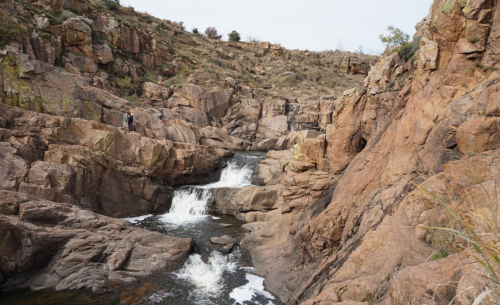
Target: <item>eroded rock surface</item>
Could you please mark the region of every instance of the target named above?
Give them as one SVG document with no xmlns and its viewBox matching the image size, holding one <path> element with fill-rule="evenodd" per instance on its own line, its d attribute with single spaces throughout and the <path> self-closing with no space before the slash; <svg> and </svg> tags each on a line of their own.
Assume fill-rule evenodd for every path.
<svg viewBox="0 0 500 305">
<path fill-rule="evenodd" d="M 1 251 L 2 263 L 0 267 L 0 286 L 3 291 L 24 287 L 29 287 L 34 290 L 53 288 L 61 290 L 91 289 L 95 292 L 102 291 L 108 282 L 118 277 L 132 278 L 149 275 L 155 272 L 173 270 L 181 266 L 194 247 L 194 240 L 176 238 L 133 227 L 129 222 L 105 217 L 69 204 L 57 203 L 7 191 L 0 191 L 0 201 L 2 208 L 0 218 L 0 239 L 2 243 Z M 4 208 L 7 201 L 13 207 L 6 212 Z"/>
</svg>

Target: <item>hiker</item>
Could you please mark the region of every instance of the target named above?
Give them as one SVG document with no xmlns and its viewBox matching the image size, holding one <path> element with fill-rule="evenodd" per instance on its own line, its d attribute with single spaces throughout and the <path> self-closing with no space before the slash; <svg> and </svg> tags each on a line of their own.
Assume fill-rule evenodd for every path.
<svg viewBox="0 0 500 305">
<path fill-rule="evenodd" d="M 134 125 L 135 127 L 134 120 L 134 115 L 132 112 L 128 118 L 128 131 L 134 131 Z"/>
<path fill-rule="evenodd" d="M 162 120 L 163 118 L 163 114 L 159 113 L 154 115 L 162 122 L 162 126 L 163 124 Z"/>
<path fill-rule="evenodd" d="M 129 131 L 129 122 L 130 112 L 126 112 L 123 116 L 123 124 L 122 129 L 126 131 Z"/>
</svg>

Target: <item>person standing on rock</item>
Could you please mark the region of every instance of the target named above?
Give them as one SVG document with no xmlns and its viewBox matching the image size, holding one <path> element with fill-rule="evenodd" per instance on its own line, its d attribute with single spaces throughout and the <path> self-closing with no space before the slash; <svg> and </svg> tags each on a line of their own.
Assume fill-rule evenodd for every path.
<svg viewBox="0 0 500 305">
<path fill-rule="evenodd" d="M 129 120 L 130 112 L 126 112 L 123 116 L 123 124 L 122 129 L 126 131 L 129 131 Z"/>
<path fill-rule="evenodd" d="M 161 121 L 163 126 L 162 118 L 163 120 L 163 114 L 159 113 L 155 114 L 155 115 L 160 121 L 160 123 Z"/>
<path fill-rule="evenodd" d="M 128 118 L 128 131 L 134 131 L 134 125 L 135 127 L 134 120 L 134 115 L 132 112 Z"/>
</svg>

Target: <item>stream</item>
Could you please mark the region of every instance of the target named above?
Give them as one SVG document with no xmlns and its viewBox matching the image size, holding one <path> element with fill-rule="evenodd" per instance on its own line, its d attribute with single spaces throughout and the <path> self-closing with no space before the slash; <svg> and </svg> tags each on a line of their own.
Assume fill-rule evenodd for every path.
<svg viewBox="0 0 500 305">
<path fill-rule="evenodd" d="M 232 304 L 249 305 L 261 305 L 280 304 L 272 295 L 264 289 L 263 279 L 250 273 L 253 268 L 250 260 L 236 246 L 230 254 L 223 254 L 217 251 L 206 251 L 197 247 L 197 252 L 191 255 L 181 269 L 173 272 L 158 273 L 150 277 L 138 278 L 139 284 L 133 287 L 116 287 L 116 293 L 94 294 L 87 291 L 56 292 L 52 290 L 34 292 L 29 290 L 17 290 L 0 296 L 0 304 L 41 304 L 45 305 L 56 304 L 167 304 L 189 305 L 193 304 L 222 305 Z M 222 170 L 219 181 L 204 185 L 181 187 L 175 190 L 170 211 L 162 215 L 149 215 L 126 219 L 139 227 L 182 238 L 191 237 L 199 244 L 215 236 L 235 236 L 244 234 L 245 230 L 241 228 L 243 222 L 232 216 L 219 215 L 215 216 L 208 213 L 208 206 L 212 198 L 213 189 L 226 187 L 237 188 L 251 185 L 251 176 L 258 162 L 265 156 L 261 153 L 240 152 L 228 160 L 228 166 Z"/>
</svg>

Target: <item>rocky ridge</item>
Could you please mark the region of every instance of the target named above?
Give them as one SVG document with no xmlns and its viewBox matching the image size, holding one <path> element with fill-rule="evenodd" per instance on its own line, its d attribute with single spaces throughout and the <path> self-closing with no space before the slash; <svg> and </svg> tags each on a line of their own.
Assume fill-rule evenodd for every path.
<svg viewBox="0 0 500 305">
<path fill-rule="evenodd" d="M 488 285 L 480 279 L 483 272 L 478 264 L 461 254 L 438 256 L 434 232 L 424 229 L 429 226 L 452 226 L 453 222 L 437 201 L 414 186 L 411 181 L 421 183 L 422 187 L 451 202 L 463 211 L 470 211 L 469 200 L 493 219 L 483 187 L 489 195 L 495 197 L 498 165 L 496 139 L 498 133 L 495 92 L 499 75 L 496 55 L 499 8 L 495 1 L 447 1 L 435 0 L 425 21 L 418 25 L 415 40 L 420 40 L 418 52 L 407 61 L 399 57 L 398 53 L 389 50 L 371 70 L 365 82 L 366 90 L 347 92 L 337 104 L 325 135 L 309 139 L 287 152 L 269 152 L 256 174 L 257 180 L 266 185 L 280 186 L 274 210 L 267 213 L 268 207 L 258 212 L 253 232 L 242 241 L 242 247 L 250 252 L 258 273 L 266 277 L 265 284 L 287 304 L 440 304 L 455 298 L 455 304 L 472 304 L 472 300 L 460 291 L 468 284 L 473 297 L 479 295 Z"/>
</svg>

